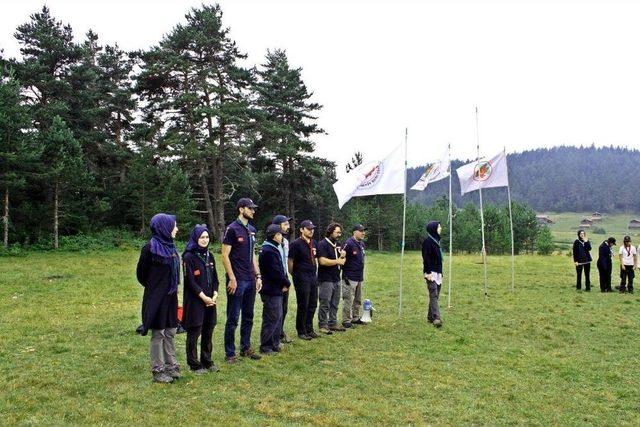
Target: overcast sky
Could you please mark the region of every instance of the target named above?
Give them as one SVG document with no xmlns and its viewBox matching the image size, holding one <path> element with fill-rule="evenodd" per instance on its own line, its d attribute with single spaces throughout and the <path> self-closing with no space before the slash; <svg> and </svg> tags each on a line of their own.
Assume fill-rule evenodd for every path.
<svg viewBox="0 0 640 427">
<path fill-rule="evenodd" d="M 614 145 L 640 149 L 640 2 L 622 1 L 473 1 L 269 1 L 221 0 L 224 24 L 231 28 L 231 36 L 249 57 L 250 64 L 262 63 L 267 48 L 286 48 L 291 65 L 303 67 L 303 79 L 323 107 L 318 122 L 329 134 L 316 138 L 317 154 L 338 162 L 340 170 L 357 149 L 368 157 L 381 157 L 403 141 L 407 127 L 410 165 L 423 164 L 440 156 L 449 141 L 452 145 L 452 155 L 457 158 L 474 158 L 476 151 L 475 105 L 479 110 L 480 147 L 483 155 L 490 155 L 506 146 L 508 152 L 559 145 Z M 90 27 L 97 32 L 103 43 L 117 43 L 125 50 L 142 49 L 156 43 L 194 6 L 199 6 L 203 1 L 129 0 L 92 1 L 48 0 L 53 15 L 71 25 L 79 40 Z M 0 47 L 11 57 L 19 50 L 13 35 L 15 28 L 43 5 L 44 1 L 22 0 L 3 3 L 0 18 Z"/>
</svg>

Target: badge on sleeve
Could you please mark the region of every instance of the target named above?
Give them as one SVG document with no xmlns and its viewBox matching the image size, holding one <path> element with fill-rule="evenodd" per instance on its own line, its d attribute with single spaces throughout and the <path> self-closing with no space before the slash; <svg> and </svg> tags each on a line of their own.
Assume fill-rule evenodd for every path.
<svg viewBox="0 0 640 427">
<path fill-rule="evenodd" d="M 244 241 L 244 237 L 238 237 L 237 240 L 239 243 L 243 243 Z"/>
<path fill-rule="evenodd" d="M 198 277 L 198 276 L 202 275 L 201 274 L 200 270 L 196 269 L 195 271 L 194 269 L 194 276 Z"/>
</svg>

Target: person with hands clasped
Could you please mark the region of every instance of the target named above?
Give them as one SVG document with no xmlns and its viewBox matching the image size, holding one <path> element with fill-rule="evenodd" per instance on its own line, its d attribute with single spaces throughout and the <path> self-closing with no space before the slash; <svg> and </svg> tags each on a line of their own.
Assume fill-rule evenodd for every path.
<svg viewBox="0 0 640 427">
<path fill-rule="evenodd" d="M 619 290 L 622 294 L 626 291 L 633 294 L 633 280 L 635 275 L 634 270 L 637 266 L 637 250 L 631 243 L 631 236 L 624 236 L 623 243 L 619 250 L 620 266 L 620 275 L 621 281 Z"/>
<path fill-rule="evenodd" d="M 427 237 L 423 242 L 422 246 L 423 268 L 424 277 L 427 283 L 429 298 L 428 321 L 437 327 L 442 327 L 442 322 L 440 315 L 438 300 L 442 282 L 442 271 L 443 257 L 440 243 L 442 228 L 439 222 L 432 221 L 427 224 Z"/>
<path fill-rule="evenodd" d="M 591 288 L 590 279 L 590 264 L 592 260 L 590 253 L 592 248 L 588 238 L 584 230 L 579 230 L 577 234 L 578 238 L 574 241 L 573 248 L 573 258 L 577 276 L 576 283 L 576 290 L 581 290 L 581 283 L 582 273 L 584 270 L 585 282 L 585 291 L 589 292 Z"/>
<path fill-rule="evenodd" d="M 260 291 L 262 284 L 257 261 L 254 252 L 256 229 L 248 222 L 254 217 L 256 206 L 250 198 L 242 198 L 237 201 L 238 218 L 227 227 L 222 241 L 222 262 L 226 272 L 227 286 L 227 322 L 225 326 L 225 360 L 229 363 L 236 363 L 237 357 L 235 343 L 235 332 L 242 312 L 240 335 L 241 356 L 256 360 L 262 357 L 251 348 L 251 337 L 256 293 Z"/>
<path fill-rule="evenodd" d="M 260 294 L 263 303 L 262 326 L 260 337 L 260 353 L 270 355 L 281 350 L 282 315 L 283 293 L 288 291 L 291 285 L 282 260 L 281 246 L 283 237 L 280 225 L 271 223 L 266 230 L 266 238 L 260 249 L 259 258 L 259 266 L 263 281 L 263 285 Z"/>
<path fill-rule="evenodd" d="M 183 309 L 183 327 L 187 330 L 186 349 L 186 356 L 189 367 L 197 375 L 209 372 L 218 372 L 219 370 L 211 359 L 212 349 L 212 336 L 217 320 L 217 310 L 216 305 L 219 283 L 214 258 L 208 249 L 210 241 L 209 230 L 205 224 L 195 226 L 191 232 L 189 241 L 182 256 L 184 271 Z M 199 337 L 201 339 L 200 348 L 200 358 L 198 360 L 197 345 Z"/>
<path fill-rule="evenodd" d="M 338 241 L 342 235 L 342 226 L 337 223 L 331 223 L 327 228 L 324 239 L 318 242 L 318 258 L 319 306 L 318 315 L 319 331 L 326 334 L 331 334 L 335 331 L 346 331 L 344 327 L 338 325 L 338 320 L 337 316 L 341 294 L 340 268 L 345 264 L 346 258 L 346 250 L 339 248 Z"/>
</svg>

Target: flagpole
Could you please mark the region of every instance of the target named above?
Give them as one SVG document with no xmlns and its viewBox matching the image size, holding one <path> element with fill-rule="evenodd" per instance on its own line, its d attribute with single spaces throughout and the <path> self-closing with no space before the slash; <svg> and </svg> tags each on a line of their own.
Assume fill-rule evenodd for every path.
<svg viewBox="0 0 640 427">
<path fill-rule="evenodd" d="M 447 304 L 448 308 L 451 308 L 452 277 L 453 248 L 452 244 L 453 240 L 452 203 L 452 174 L 451 161 L 450 142 L 448 146 L 449 158 L 449 263 L 448 286 L 448 291 Z"/>
<path fill-rule="evenodd" d="M 483 207 L 482 188 L 479 188 L 480 213 L 481 219 L 481 225 L 482 247 L 482 254 L 484 269 L 484 294 L 485 298 L 488 297 L 487 284 L 487 265 L 485 239 L 485 231 L 483 211 Z M 477 160 L 480 161 L 479 135 L 478 112 L 478 108 L 475 106 L 476 129 L 477 141 Z"/>
<path fill-rule="evenodd" d="M 400 280 L 399 301 L 399 305 L 398 312 L 400 316 L 402 313 L 402 306 L 403 284 L 403 269 L 404 259 L 405 245 L 406 223 L 407 192 L 406 188 L 407 186 L 407 148 L 408 128 L 405 128 L 405 139 L 404 143 L 405 147 L 404 177 L 403 196 L 403 219 L 402 234 L 401 249 L 400 272 Z"/>
<path fill-rule="evenodd" d="M 514 238 L 514 234 L 512 212 L 512 206 L 510 189 L 510 185 L 508 177 L 508 163 L 507 166 L 507 190 L 508 194 L 509 214 L 511 233 L 511 253 L 512 275 L 511 290 L 514 291 L 515 283 L 515 261 Z M 506 150 L 506 146 L 504 149 L 505 163 L 507 163 Z"/>
</svg>

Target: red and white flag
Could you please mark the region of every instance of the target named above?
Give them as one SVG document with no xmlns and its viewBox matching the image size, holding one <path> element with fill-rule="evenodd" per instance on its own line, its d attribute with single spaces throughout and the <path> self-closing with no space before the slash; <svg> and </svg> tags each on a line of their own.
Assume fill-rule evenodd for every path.
<svg viewBox="0 0 640 427">
<path fill-rule="evenodd" d="M 463 194 L 483 188 L 503 187 L 509 185 L 508 180 L 507 154 L 503 151 L 489 160 L 483 159 L 464 165 L 457 169 L 458 178 L 459 178 L 462 196 Z"/>
</svg>

